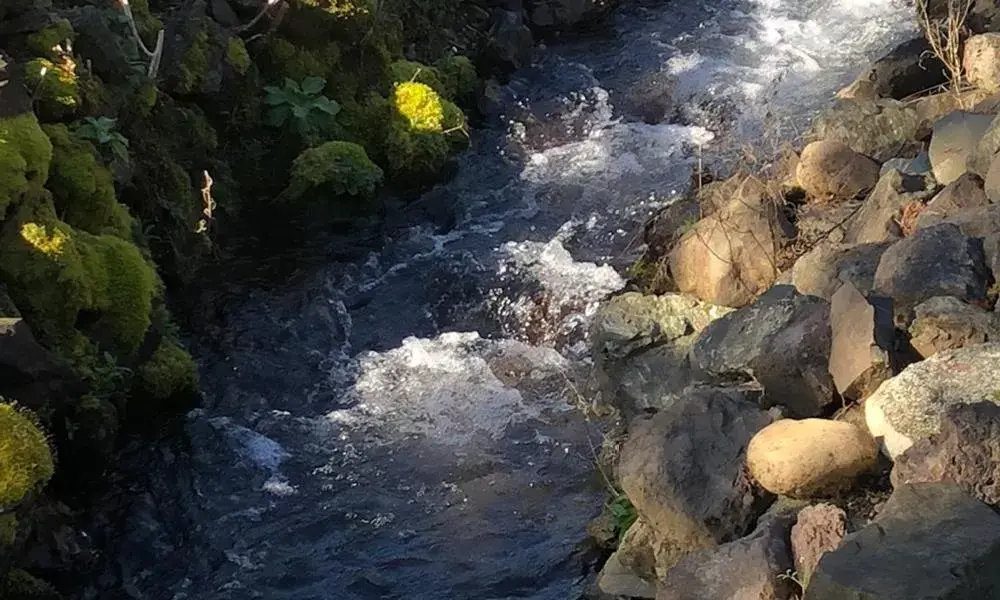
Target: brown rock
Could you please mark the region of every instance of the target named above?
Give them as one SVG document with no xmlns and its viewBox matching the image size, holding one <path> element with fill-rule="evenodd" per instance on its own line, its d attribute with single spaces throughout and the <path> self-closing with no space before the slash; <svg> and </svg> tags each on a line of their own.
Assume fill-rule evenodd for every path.
<svg viewBox="0 0 1000 600">
<path fill-rule="evenodd" d="M 791 531 L 791 543 L 794 560 L 794 567 L 802 586 L 806 587 L 823 554 L 837 549 L 846 534 L 846 515 L 842 509 L 830 504 L 819 504 L 804 508 L 798 514 L 798 519 Z"/>
<path fill-rule="evenodd" d="M 871 394 L 879 385 L 893 374 L 894 325 L 891 301 L 877 301 L 873 304 L 850 283 L 844 283 L 831 299 L 831 320 L 832 340 L 829 369 L 838 391 L 846 400 L 859 401 Z"/>
<path fill-rule="evenodd" d="M 873 188 L 879 179 L 879 166 L 871 159 L 852 150 L 846 144 L 836 141 L 817 141 L 806 146 L 801 155 L 796 171 L 798 183 L 812 198 L 845 200 L 851 199 Z"/>
<path fill-rule="evenodd" d="M 763 516 L 753 533 L 738 540 L 689 555 L 666 573 L 656 597 L 657 600 L 731 600 L 735 599 L 772 600 L 787 600 L 793 591 L 791 582 L 777 577 L 792 568 L 791 551 L 788 540 L 789 532 L 795 516 L 787 514 L 770 515 Z"/>
<path fill-rule="evenodd" d="M 1000 454 L 1000 406 L 990 402 L 958 405 L 949 408 L 942 420 L 939 432 L 917 442 L 896 459 L 891 478 L 894 486 L 916 483 L 951 482 L 962 486 L 972 495 L 990 505 L 1000 505 L 1000 463 L 997 459 Z"/>
<path fill-rule="evenodd" d="M 862 293 L 870 292 L 873 288 L 875 272 L 882 254 L 890 246 L 890 242 L 867 244 L 845 244 L 819 243 L 796 261 L 791 270 L 791 282 L 800 293 L 819 297 L 829 300 L 843 284 L 849 282 Z"/>
<path fill-rule="evenodd" d="M 792 420 L 784 419 L 767 426 L 755 435 L 747 448 L 747 463 L 751 473 L 759 484 L 770 492 L 795 498 L 810 498 L 850 488 L 859 476 L 871 470 L 876 464 L 878 449 L 872 438 L 850 423 L 819 419 Z"/>
<path fill-rule="evenodd" d="M 652 599 L 656 597 L 656 583 L 642 579 L 622 564 L 616 551 L 608 560 L 602 568 L 598 580 L 597 585 L 600 591 L 613 597 L 622 597 Z"/>
<path fill-rule="evenodd" d="M 934 123 L 932 136 L 928 150 L 935 178 L 940 183 L 946 185 L 952 182 L 967 171 L 969 157 L 974 155 L 982 138 L 989 128 L 993 116 L 963 111 L 955 111 L 943 117 Z"/>
<path fill-rule="evenodd" d="M 987 342 L 1000 341 L 1000 321 L 995 313 L 965 303 L 953 297 L 943 296 L 932 298 L 918 305 L 915 310 L 915 319 L 910 327 L 911 345 L 924 359 L 940 352 Z"/>
<path fill-rule="evenodd" d="M 620 543 L 616 554 L 621 565 L 638 576 L 650 581 L 655 581 L 657 577 L 656 566 L 656 531 L 640 516 L 625 533 Z"/>
<path fill-rule="evenodd" d="M 766 186 L 757 179 L 746 179 L 743 194 L 733 197 L 728 204 L 710 216 L 701 220 L 681 238 L 669 255 L 671 272 L 680 291 L 694 294 L 703 300 L 721 305 L 739 307 L 747 304 L 758 294 L 769 288 L 778 275 L 777 258 L 779 250 L 793 236 L 793 230 L 775 203 L 770 199 Z"/>
<path fill-rule="evenodd" d="M 979 176 L 972 173 L 965 173 L 948 185 L 929 202 L 922 211 L 917 221 L 917 227 L 921 228 L 933 225 L 944 221 L 966 209 L 988 206 L 990 202 L 985 193 L 983 181 Z"/>
<path fill-rule="evenodd" d="M 926 203 L 936 194 L 938 187 L 931 174 L 908 175 L 892 169 L 883 176 L 857 213 L 845 225 L 845 241 L 849 243 L 876 243 L 898 239 L 904 236 L 900 224 L 904 208 L 909 205 Z"/>
<path fill-rule="evenodd" d="M 963 65 L 968 81 L 976 87 L 989 91 L 1000 91 L 1000 33 L 985 33 L 971 37 L 966 41 L 963 59 Z"/>
</svg>

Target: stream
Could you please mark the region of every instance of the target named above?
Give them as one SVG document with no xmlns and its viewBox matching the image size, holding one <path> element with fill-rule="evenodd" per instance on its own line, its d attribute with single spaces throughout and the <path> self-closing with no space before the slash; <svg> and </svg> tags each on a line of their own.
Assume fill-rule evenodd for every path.
<svg viewBox="0 0 1000 600">
<path fill-rule="evenodd" d="M 192 345 L 202 369 L 204 405 L 186 416 L 185 437 L 135 452 L 124 461 L 128 498 L 120 533 L 103 548 L 115 577 L 98 577 L 78 598 L 175 600 L 578 599 L 594 574 L 593 557 L 586 551 L 584 525 L 600 511 L 606 493 L 593 461 L 607 423 L 589 422 L 579 408 L 592 400 L 586 328 L 599 300 L 624 286 L 623 272 L 640 253 L 642 225 L 651 214 L 686 191 L 697 162 L 724 168 L 746 143 L 768 152 L 801 133 L 815 114 L 872 59 L 914 34 L 911 6 L 898 0 L 649 0 L 625 3 L 608 32 L 539 49 L 536 62 L 494 93 L 489 125 L 476 133 L 454 180 L 427 193 L 400 217 L 385 247 L 354 262 L 333 259 L 278 287 L 235 286 L 219 309 L 219 328 L 202 332 Z M 643 122 L 652 109 L 667 115 L 659 125 Z"/>
</svg>

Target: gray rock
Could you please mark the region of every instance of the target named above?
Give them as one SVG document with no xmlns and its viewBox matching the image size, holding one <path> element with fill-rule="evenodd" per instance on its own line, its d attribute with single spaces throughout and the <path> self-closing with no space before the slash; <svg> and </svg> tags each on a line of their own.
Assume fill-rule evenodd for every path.
<svg viewBox="0 0 1000 600">
<path fill-rule="evenodd" d="M 893 485 L 897 487 L 914 483 L 948 482 L 960 485 L 970 494 L 988 504 L 995 506 L 1000 505 L 1000 463 L 995 458 L 1000 455 L 1000 406 L 988 402 L 984 403 L 951 406 L 944 416 L 939 433 L 918 441 L 910 448 L 896 459 L 891 476 Z"/>
<path fill-rule="evenodd" d="M 922 228 L 945 221 L 963 210 L 988 206 L 990 202 L 983 188 L 983 180 L 977 175 L 973 173 L 965 173 L 941 190 L 924 208 L 917 220 L 917 227 Z"/>
<path fill-rule="evenodd" d="M 530 21 L 533 26 L 545 30 L 568 30 L 581 27 L 591 26 L 611 16 L 617 7 L 619 0 L 547 0 L 527 3 Z"/>
<path fill-rule="evenodd" d="M 929 156 L 926 152 L 922 152 L 913 158 L 894 158 L 887 161 L 882 164 L 879 174 L 880 178 L 891 170 L 895 170 L 908 175 L 920 175 L 930 173 L 932 169 L 930 162 Z"/>
<path fill-rule="evenodd" d="M 850 283 L 845 283 L 832 298 L 830 318 L 832 335 L 829 369 L 838 392 L 847 400 L 860 401 L 869 395 L 884 381 L 893 375 L 895 339 L 895 333 L 891 301 L 873 304 Z"/>
<path fill-rule="evenodd" d="M 915 156 L 923 147 L 918 141 L 926 127 L 921 117 L 914 108 L 893 100 L 863 101 L 841 100 L 814 120 L 812 129 L 807 138 L 811 140 L 836 140 L 846 144 L 855 151 L 881 162 L 901 156 Z"/>
<path fill-rule="evenodd" d="M 808 244 L 825 243 L 823 242 L 842 243 L 846 237 L 846 225 L 861 205 L 863 201 L 851 201 L 835 203 L 807 203 L 797 209 L 796 218 L 796 227 L 798 231 L 798 239 Z"/>
<path fill-rule="evenodd" d="M 976 150 L 980 141 L 989 128 L 993 116 L 962 111 L 954 111 L 934 123 L 932 136 L 929 148 L 929 154 L 935 178 L 942 184 L 947 185 L 966 172 L 968 159 Z"/>
<path fill-rule="evenodd" d="M 925 37 L 918 37 L 901 44 L 886 55 L 875 61 L 872 66 L 844 91 L 837 96 L 859 99 L 891 98 L 901 100 L 915 94 L 927 91 L 947 82 L 943 63 L 933 55 Z"/>
<path fill-rule="evenodd" d="M 939 223 L 950 223 L 956 225 L 965 236 L 972 238 L 983 238 L 994 233 L 1000 232 L 1000 204 L 992 204 L 988 205 L 958 210 Z M 935 219 L 931 218 L 923 223 L 918 217 L 917 229 L 936 225 Z"/>
<path fill-rule="evenodd" d="M 994 282 L 1000 281 L 1000 232 L 983 237 L 983 247 L 986 264 Z"/>
<path fill-rule="evenodd" d="M 956 298 L 944 296 L 932 298 L 918 305 L 915 310 L 915 318 L 910 328 L 911 345 L 922 357 L 926 358 L 943 351 L 957 349 L 976 344 L 1000 341 L 1000 318 L 996 313 L 964 303 Z"/>
<path fill-rule="evenodd" d="M 522 11 L 508 10 L 497 8 L 491 12 L 491 26 L 487 36 L 484 55 L 487 61 L 497 64 L 509 69 L 516 69 L 526 65 L 530 62 L 534 48 L 534 36 L 525 22 Z"/>
<path fill-rule="evenodd" d="M 798 294 L 792 286 L 775 286 L 753 304 L 715 321 L 702 332 L 691 351 L 692 366 L 708 376 L 723 379 L 754 379 L 765 389 L 764 407 L 779 405 L 787 407 L 791 415 L 797 418 L 817 416 L 835 397 L 833 382 L 827 370 L 830 348 L 829 303 L 820 298 Z"/>
<path fill-rule="evenodd" d="M 622 596 L 632 598 L 642 598 L 653 599 L 656 595 L 656 585 L 639 577 L 621 564 L 617 553 L 613 553 L 601 570 L 597 581 L 598 588 L 604 593 L 616 597 Z"/>
<path fill-rule="evenodd" d="M 987 196 L 991 202 L 1000 203 L 1000 154 L 994 156 L 991 162 L 984 178 L 984 189 Z"/>
<path fill-rule="evenodd" d="M 896 489 L 875 522 L 846 538 L 840 548 L 823 556 L 802 600 L 842 600 L 846 599 L 911 600 L 918 598 L 930 600 L 980 600 L 997 597 L 1000 586 L 1000 571 L 994 567 L 1000 559 L 1000 517 L 986 505 L 967 495 L 960 487 L 948 484 L 917 484 L 902 486 Z"/>
<path fill-rule="evenodd" d="M 771 421 L 770 416 L 746 398 L 746 394 L 738 388 L 691 387 L 673 406 L 653 416 L 636 418 L 631 424 L 629 437 L 621 449 L 618 476 L 623 490 L 635 507 L 640 517 L 652 527 L 661 550 L 656 557 L 658 572 L 664 572 L 690 553 L 734 540 L 746 534 L 767 505 L 766 493 L 752 485 L 745 467 L 746 446 L 753 435 Z"/>
<path fill-rule="evenodd" d="M 622 412 L 626 419 L 648 409 L 663 410 L 673 404 L 694 379 L 688 354 L 697 336 L 691 335 L 676 340 L 669 344 L 644 349 L 613 365 L 604 365 L 597 374 L 602 384 L 609 393 L 608 401 Z"/>
<path fill-rule="evenodd" d="M 921 362 L 910 365 L 899 374 L 884 383 L 865 403 L 865 419 L 869 430 L 876 439 L 881 438 L 883 449 L 888 456 L 897 457 L 919 440 L 939 433 L 943 416 L 951 406 L 987 401 L 1000 404 L 1000 396 L 996 393 L 1000 385 L 1000 343 L 988 343 L 939 353 Z"/>
<path fill-rule="evenodd" d="M 791 282 L 801 294 L 819 296 L 829 301 L 842 284 L 849 282 L 862 293 L 868 293 L 873 289 L 875 273 L 882 255 L 891 244 L 891 242 L 867 244 L 842 244 L 820 243 L 796 261 L 791 270 Z"/>
<path fill-rule="evenodd" d="M 657 567 L 657 554 L 660 550 L 656 532 L 640 515 L 623 535 L 616 553 L 619 563 L 630 572 L 647 581 L 654 581 L 658 580 Z"/>
<path fill-rule="evenodd" d="M 912 236 L 898 242 L 885 251 L 880 261 L 875 277 L 875 291 L 893 299 L 898 322 L 906 323 L 911 319 L 913 309 L 922 302 L 936 296 L 953 296 L 971 303 L 984 302 L 989 279 L 981 244 L 963 234 L 959 227 L 949 222 L 919 230 Z"/>
<path fill-rule="evenodd" d="M 793 591 L 792 582 L 777 577 L 792 568 L 791 550 L 788 539 L 790 529 L 795 520 L 794 514 L 768 515 L 762 517 L 756 528 L 750 535 L 714 548 L 702 550 L 688 556 L 667 572 L 655 600 L 729 600 L 741 598 L 760 600 L 787 600 Z"/>
<path fill-rule="evenodd" d="M 900 239 L 903 234 L 900 224 L 904 207 L 913 204 L 925 204 L 938 192 L 938 186 L 930 175 L 906 175 L 896 171 L 891 171 L 881 178 L 858 212 L 845 224 L 845 241 L 849 243 L 876 243 Z"/>
<path fill-rule="evenodd" d="M 838 548 L 846 534 L 846 515 L 842 509 L 830 504 L 819 504 L 804 508 L 798 512 L 797 520 L 791 531 L 790 538 L 794 562 L 794 569 L 803 587 L 807 587 L 813 573 L 823 555 Z"/>
<path fill-rule="evenodd" d="M 987 173 L 995 155 L 1000 151 L 1000 118 L 994 117 L 986 131 L 980 139 L 975 149 L 969 156 L 967 160 L 967 167 L 969 172 L 985 177 Z"/>
</svg>

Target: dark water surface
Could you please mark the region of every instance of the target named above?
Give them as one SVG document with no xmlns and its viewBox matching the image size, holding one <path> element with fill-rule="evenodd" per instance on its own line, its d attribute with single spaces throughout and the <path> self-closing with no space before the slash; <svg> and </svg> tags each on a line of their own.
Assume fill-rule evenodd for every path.
<svg viewBox="0 0 1000 600">
<path fill-rule="evenodd" d="M 380 251 L 348 264 L 333 260 L 276 289 L 236 288 L 221 307 L 219 329 L 203 331 L 194 348 L 202 364 L 206 402 L 187 417 L 186 438 L 130 456 L 129 498 L 124 534 L 106 549 L 112 569 L 127 582 L 127 595 L 92 589 L 85 597 L 173 600 L 569 599 L 578 597 L 591 573 L 586 556 L 578 551 L 585 523 L 599 511 L 604 492 L 594 472 L 592 446 L 600 442 L 600 424 L 588 424 L 575 406 L 587 393 L 586 323 L 600 298 L 624 285 L 620 274 L 638 252 L 637 236 L 648 215 L 686 190 L 695 161 L 722 162 L 746 143 L 765 145 L 794 137 L 814 113 L 869 60 L 910 34 L 911 9 L 896 0 L 678 0 L 635 3 L 620 12 L 610 33 L 541 50 L 536 66 L 521 71 L 503 91 L 500 111 L 462 159 L 458 178 L 423 197 L 412 221 Z M 675 124 L 648 125 L 639 118 L 653 97 L 669 99 L 667 112 Z"/>
</svg>

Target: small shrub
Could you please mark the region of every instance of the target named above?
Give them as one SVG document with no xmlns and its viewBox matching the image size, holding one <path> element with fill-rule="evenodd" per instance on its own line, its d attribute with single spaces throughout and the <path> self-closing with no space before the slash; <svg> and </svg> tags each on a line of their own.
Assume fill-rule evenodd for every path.
<svg viewBox="0 0 1000 600">
<path fill-rule="evenodd" d="M 292 201 L 299 200 L 308 194 L 313 193 L 320 197 L 327 196 L 365 200 L 373 198 L 382 183 L 384 175 L 382 170 L 370 161 L 363 147 L 354 143 L 339 141 L 333 141 L 305 151 L 296 158 L 293 164 L 290 184 L 281 195 L 282 199 Z"/>
<path fill-rule="evenodd" d="M 95 143 L 102 152 L 110 154 L 111 162 L 116 162 L 125 167 L 129 164 L 129 140 L 115 129 L 118 120 L 102 116 L 97 118 L 85 117 L 82 123 L 76 127 L 73 133 L 77 138 Z M 153 101 L 155 105 L 155 96 Z"/>
<path fill-rule="evenodd" d="M 287 78 L 283 87 L 269 86 L 264 88 L 267 94 L 265 102 L 269 107 L 265 121 L 272 127 L 283 127 L 290 121 L 295 132 L 305 137 L 330 131 L 335 123 L 334 119 L 340 110 L 339 105 L 322 94 L 326 81 L 319 77 L 310 77 L 303 80 L 301 84 Z"/>
<path fill-rule="evenodd" d="M 45 436 L 36 423 L 33 416 L 6 403 L 0 403 L 0 507 L 9 507 L 19 502 L 29 493 L 43 486 L 52 476 L 54 469 L 53 459 Z"/>
</svg>

